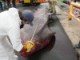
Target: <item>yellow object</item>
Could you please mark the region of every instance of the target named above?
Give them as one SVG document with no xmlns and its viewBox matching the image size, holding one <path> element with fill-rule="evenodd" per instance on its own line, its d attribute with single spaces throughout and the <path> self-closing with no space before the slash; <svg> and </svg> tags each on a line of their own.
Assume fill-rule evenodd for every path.
<svg viewBox="0 0 80 60">
<path fill-rule="evenodd" d="M 30 0 L 24 0 L 24 3 L 30 3 Z"/>
<path fill-rule="evenodd" d="M 75 17 L 72 13 L 74 8 L 72 7 L 80 8 L 80 4 L 73 2 L 71 2 L 69 8 L 69 10 L 68 19 L 71 20 L 73 16 L 76 20 L 80 21 L 80 19 L 76 18 Z"/>
<path fill-rule="evenodd" d="M 32 41 L 26 41 L 24 44 L 24 48 L 27 49 L 27 52 L 30 52 L 31 50 L 35 45 L 36 44 Z"/>
<path fill-rule="evenodd" d="M 32 0 L 37 3 L 42 3 L 46 2 L 46 0 Z M 31 3 L 31 0 L 23 0 L 25 4 L 26 3 Z"/>
<path fill-rule="evenodd" d="M 80 4 L 78 3 L 71 2 L 71 6 L 72 5 L 75 7 L 80 8 Z"/>
<path fill-rule="evenodd" d="M 69 7 L 69 12 L 68 17 L 70 21 L 72 19 L 72 15 L 73 7 L 71 3 Z"/>
</svg>

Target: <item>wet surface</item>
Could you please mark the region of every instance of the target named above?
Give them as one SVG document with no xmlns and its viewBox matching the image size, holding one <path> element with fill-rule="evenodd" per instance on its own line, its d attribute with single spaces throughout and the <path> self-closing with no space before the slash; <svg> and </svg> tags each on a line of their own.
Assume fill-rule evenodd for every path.
<svg viewBox="0 0 80 60">
<path fill-rule="evenodd" d="M 49 25 L 51 30 L 57 33 L 56 34 L 55 37 L 56 35 L 56 39 L 54 38 L 56 40 L 52 40 L 50 44 L 48 45 L 43 49 L 42 49 L 39 51 L 28 57 L 24 58 L 23 59 L 20 55 L 19 59 L 22 60 L 77 60 L 75 51 L 74 50 L 70 41 L 62 27 L 60 23 L 58 18 L 56 16 L 52 17 L 54 18 L 53 21 L 54 22 L 49 24 L 51 25 Z"/>
</svg>

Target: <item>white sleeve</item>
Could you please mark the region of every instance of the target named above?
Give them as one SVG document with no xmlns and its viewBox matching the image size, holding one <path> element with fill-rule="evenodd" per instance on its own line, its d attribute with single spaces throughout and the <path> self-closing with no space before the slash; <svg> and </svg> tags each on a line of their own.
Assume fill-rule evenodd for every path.
<svg viewBox="0 0 80 60">
<path fill-rule="evenodd" d="M 23 48 L 23 46 L 21 42 L 20 33 L 20 29 L 18 24 L 13 24 L 15 25 L 11 27 L 8 33 L 8 35 L 13 46 L 14 50 L 19 51 Z"/>
</svg>

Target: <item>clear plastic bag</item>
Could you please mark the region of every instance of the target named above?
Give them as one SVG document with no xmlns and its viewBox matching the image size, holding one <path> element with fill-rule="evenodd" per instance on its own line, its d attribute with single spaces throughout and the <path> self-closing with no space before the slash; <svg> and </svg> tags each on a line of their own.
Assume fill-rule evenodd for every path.
<svg viewBox="0 0 80 60">
<path fill-rule="evenodd" d="M 53 32 L 50 32 L 52 31 L 48 28 L 47 24 L 48 18 L 48 13 L 46 9 L 45 8 L 41 8 L 39 9 L 34 13 L 34 17 L 35 17 L 33 22 L 33 26 L 27 25 L 27 23 L 21 31 L 21 36 L 23 41 L 22 42 L 24 43 L 28 41 L 31 42 L 29 41 L 33 41 L 31 43 L 35 44 L 34 45 L 34 47 L 32 47 L 30 51 L 27 52 L 27 55 L 30 55 L 35 52 L 41 49 L 47 45 L 50 41 L 50 40 L 54 34 Z M 24 45 L 27 46 L 27 44 Z M 30 45 L 29 44 L 29 46 L 30 46 Z"/>
</svg>

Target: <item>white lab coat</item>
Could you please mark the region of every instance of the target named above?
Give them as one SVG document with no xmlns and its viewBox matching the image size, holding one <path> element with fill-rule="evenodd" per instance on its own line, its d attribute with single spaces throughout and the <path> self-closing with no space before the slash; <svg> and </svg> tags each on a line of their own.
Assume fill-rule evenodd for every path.
<svg viewBox="0 0 80 60">
<path fill-rule="evenodd" d="M 18 10 L 14 8 L 10 8 L 10 9 L 1 13 L 0 14 L 0 60 L 17 60 L 17 56 L 15 55 L 14 50 L 19 51 L 21 50 L 23 46 L 21 42 L 20 35 L 20 30 L 19 26 L 20 28 L 20 23 L 21 21 L 18 14 Z"/>
</svg>

